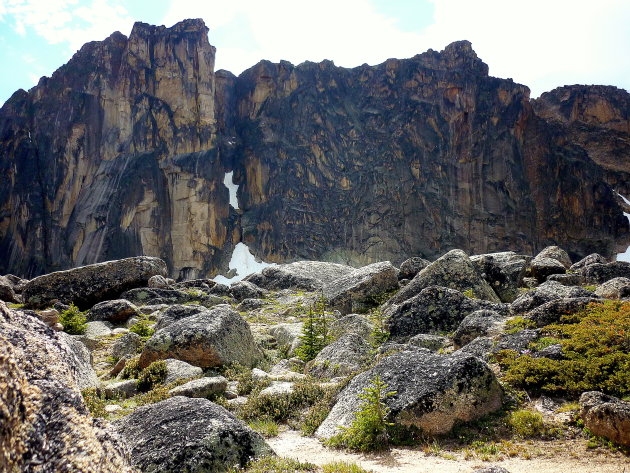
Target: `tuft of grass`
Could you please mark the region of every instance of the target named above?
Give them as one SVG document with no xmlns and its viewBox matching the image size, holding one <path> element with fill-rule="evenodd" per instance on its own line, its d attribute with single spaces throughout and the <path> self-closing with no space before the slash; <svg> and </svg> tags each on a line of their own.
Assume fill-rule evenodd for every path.
<svg viewBox="0 0 630 473">
<path fill-rule="evenodd" d="M 322 465 L 322 473 L 371 473 L 371 470 L 366 470 L 357 464 L 343 461 L 335 461 Z"/>
<path fill-rule="evenodd" d="M 475 294 L 472 288 L 471 288 L 462 292 L 465 296 L 471 299 L 478 299 L 478 298 Z"/>
<path fill-rule="evenodd" d="M 520 409 L 510 413 L 507 420 L 513 431 L 516 435 L 522 438 L 534 438 L 543 436 L 545 434 L 546 430 L 542 415 L 541 413 L 525 409 Z"/>
<path fill-rule="evenodd" d="M 62 311 L 59 317 L 59 321 L 63 326 L 66 333 L 74 335 L 80 335 L 84 333 L 87 327 L 87 320 L 84 312 L 80 311 L 76 305 L 71 304 L 69 309 Z"/>
<path fill-rule="evenodd" d="M 139 355 L 126 361 L 125 365 L 123 369 L 120 374 L 120 379 L 134 379 L 138 378 L 139 374 L 140 374 L 141 370 L 139 366 Z"/>
<path fill-rule="evenodd" d="M 270 380 L 256 380 L 253 378 L 251 369 L 235 362 L 224 368 L 223 375 L 229 380 L 238 382 L 238 391 L 240 395 L 248 395 L 254 391 L 259 391 L 270 385 Z"/>
<path fill-rule="evenodd" d="M 270 419 L 257 419 L 249 422 L 248 424 L 251 429 L 259 433 L 266 438 L 270 438 L 278 436 L 279 432 L 279 427 L 278 423 Z"/>
<path fill-rule="evenodd" d="M 299 461 L 287 458 L 267 456 L 250 462 L 247 467 L 243 469 L 236 467 L 230 468 L 227 473 L 284 473 L 305 472 L 314 473 L 318 471 L 318 469 L 316 465 L 306 462 L 299 462 Z"/>
<path fill-rule="evenodd" d="M 83 390 L 82 389 L 81 394 L 86 406 L 94 418 L 95 417 L 105 417 L 106 413 L 105 408 L 105 404 L 106 406 L 104 395 L 100 391 L 95 388 L 87 388 Z"/>
<path fill-rule="evenodd" d="M 521 316 L 517 316 L 505 322 L 505 332 L 508 334 L 512 334 L 517 333 L 525 329 L 529 329 L 536 328 L 536 323 L 533 321 L 525 318 Z"/>
<path fill-rule="evenodd" d="M 242 417 L 247 420 L 266 418 L 279 422 L 285 421 L 291 418 L 298 416 L 301 410 L 311 406 L 321 399 L 324 395 L 324 389 L 311 381 L 302 381 L 294 384 L 292 392 L 282 395 L 264 396 L 260 396 L 258 391 L 253 391 L 245 404 L 239 408 L 238 414 Z"/>
<path fill-rule="evenodd" d="M 160 360 L 152 363 L 140 372 L 137 383 L 138 389 L 141 392 L 148 392 L 156 386 L 160 384 L 163 384 L 167 377 L 168 373 L 168 369 L 165 360 Z"/>
<path fill-rule="evenodd" d="M 129 331 L 137 334 L 144 339 L 148 339 L 153 335 L 155 331 L 148 320 L 144 319 L 140 320 L 129 327 Z"/>
</svg>

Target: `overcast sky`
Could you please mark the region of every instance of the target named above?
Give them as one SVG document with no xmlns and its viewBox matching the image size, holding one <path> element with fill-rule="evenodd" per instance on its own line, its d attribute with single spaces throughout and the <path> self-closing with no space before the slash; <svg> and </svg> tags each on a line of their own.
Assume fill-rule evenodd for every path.
<svg viewBox="0 0 630 473">
<path fill-rule="evenodd" d="M 49 75 L 64 63 L 87 41 L 104 39 L 117 29 L 128 36 L 134 21 L 170 25 L 185 18 L 202 17 L 210 29 L 209 40 L 217 49 L 216 69 L 227 69 L 237 74 L 262 59 L 277 61 L 285 59 L 297 64 L 307 60 L 318 61 L 331 58 L 339 66 L 351 67 L 365 63 L 378 64 L 391 57 L 406 58 L 430 49 L 441 50 L 450 42 L 463 39 L 471 41 L 476 52 L 489 65 L 491 76 L 510 78 L 531 87 L 533 97 L 564 84 L 608 84 L 630 90 L 630 0 L 529 0 L 524 2 L 509 0 L 204 0 L 0 0 L 0 105 L 18 88 L 31 88 L 42 75 Z"/>
</svg>

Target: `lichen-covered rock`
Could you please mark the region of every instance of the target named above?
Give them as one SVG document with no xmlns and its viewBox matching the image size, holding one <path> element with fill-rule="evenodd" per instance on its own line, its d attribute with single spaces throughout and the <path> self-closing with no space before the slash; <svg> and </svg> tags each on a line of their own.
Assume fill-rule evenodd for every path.
<svg viewBox="0 0 630 473">
<path fill-rule="evenodd" d="M 623 261 L 614 261 L 614 262 L 602 264 L 598 263 L 591 264 L 585 267 L 580 270 L 589 284 L 601 284 L 618 277 L 630 278 L 630 263 Z"/>
<path fill-rule="evenodd" d="M 467 315 L 458 326 L 453 335 L 453 340 L 456 347 L 461 347 L 469 343 L 476 338 L 482 336 L 491 336 L 498 335 L 503 330 L 505 317 L 492 310 L 478 310 Z"/>
<path fill-rule="evenodd" d="M 157 331 L 146 343 L 140 358 L 140 366 L 145 367 L 155 360 L 171 358 L 178 359 L 203 368 L 218 366 L 234 362 L 247 366 L 253 366 L 261 355 L 255 344 L 253 336 L 247 323 L 239 314 L 226 305 L 220 305 L 175 322 Z"/>
<path fill-rule="evenodd" d="M 230 291 L 230 295 L 235 299 L 240 302 L 246 299 L 259 299 L 265 297 L 265 291 L 264 291 L 253 283 L 248 281 L 239 281 L 231 286 Z"/>
<path fill-rule="evenodd" d="M 130 318 L 139 315 L 139 312 L 136 306 L 130 302 L 124 299 L 116 299 L 118 300 L 103 301 L 93 306 L 88 313 L 88 320 L 95 321 L 108 321 L 115 324 L 124 323 Z"/>
<path fill-rule="evenodd" d="M 144 256 L 105 262 L 47 274 L 31 279 L 24 287 L 23 296 L 26 306 L 34 308 L 42 308 L 52 305 L 53 302 L 58 301 L 68 304 L 73 303 L 82 309 L 87 309 L 99 302 L 115 298 L 125 291 L 137 287 L 146 286 L 149 278 L 155 275 L 166 275 L 167 270 L 166 263 L 158 258 Z"/>
<path fill-rule="evenodd" d="M 546 347 L 533 353 L 533 358 L 548 358 L 554 360 L 560 360 L 565 359 L 565 355 L 561 344 L 554 344 Z"/>
<path fill-rule="evenodd" d="M 525 329 L 514 333 L 507 333 L 500 335 L 494 343 L 493 350 L 494 352 L 502 350 L 513 350 L 519 352 L 524 352 L 529 350 L 530 344 L 540 338 L 541 334 L 540 329 Z"/>
<path fill-rule="evenodd" d="M 61 340 L 65 342 L 70 351 L 72 356 L 70 362 L 74 370 L 74 377 L 78 388 L 81 389 L 91 388 L 99 386 L 99 380 L 93 366 L 93 361 L 91 352 L 83 343 L 72 336 L 62 332 L 57 333 Z"/>
<path fill-rule="evenodd" d="M 424 289 L 418 294 L 398 305 L 388 308 L 385 313 L 387 326 L 392 337 L 404 337 L 416 335 L 422 333 L 436 333 L 454 330 L 468 314 L 481 309 L 493 310 L 503 315 L 508 315 L 510 307 L 506 304 L 494 303 L 483 300 L 470 298 L 458 291 L 443 287 L 431 286 Z"/>
<path fill-rule="evenodd" d="M 369 339 L 372 335 L 375 327 L 373 323 L 369 320 L 367 316 L 359 314 L 349 314 L 333 321 L 330 325 L 330 332 L 333 337 L 339 337 L 345 334 L 352 333 L 357 334 L 366 339 Z"/>
<path fill-rule="evenodd" d="M 572 265 L 571 264 L 570 270 L 575 271 L 581 270 L 588 266 L 592 264 L 607 264 L 608 260 L 604 257 L 596 253 L 594 253 L 585 257 Z"/>
<path fill-rule="evenodd" d="M 592 292 L 580 287 L 566 286 L 554 281 L 547 281 L 532 290 L 526 292 L 517 298 L 511 305 L 512 311 L 517 314 L 523 314 L 545 303 L 558 299 L 569 298 L 591 297 L 595 296 Z"/>
<path fill-rule="evenodd" d="M 448 343 L 448 338 L 444 336 L 437 335 L 431 334 L 418 334 L 409 339 L 407 344 L 410 346 L 427 349 L 433 352 L 437 352 L 442 348 Z"/>
<path fill-rule="evenodd" d="M 115 422 L 114 426 L 130 447 L 133 464 L 144 472 L 161 473 L 200 472 L 204 471 L 215 472 L 225 471 L 235 466 L 244 467 L 250 460 L 266 455 L 273 455 L 273 452 L 261 436 L 235 417 L 227 410 L 205 399 L 191 398 L 177 396 L 166 400 L 139 408 L 129 415 Z"/>
<path fill-rule="evenodd" d="M 490 337 L 477 337 L 454 353 L 460 353 L 472 355 L 477 357 L 485 361 L 489 360 L 490 356 L 495 350 L 495 341 Z"/>
<path fill-rule="evenodd" d="M 87 322 L 85 332 L 80 335 L 74 335 L 75 338 L 83 343 L 88 349 L 93 350 L 97 348 L 104 338 L 110 336 L 112 333 L 113 326 L 110 322 L 102 321 L 95 321 L 91 322 Z"/>
<path fill-rule="evenodd" d="M 208 396 L 220 394 L 226 391 L 228 383 L 227 379 L 222 376 L 216 376 L 214 377 L 204 377 L 190 381 L 174 388 L 169 391 L 170 396 L 181 396 L 193 398 L 207 398 Z"/>
<path fill-rule="evenodd" d="M 537 327 L 543 327 L 547 325 L 560 322 L 562 316 L 574 314 L 586 308 L 591 303 L 600 300 L 594 297 L 578 297 L 576 298 L 570 298 L 556 299 L 539 306 L 527 313 L 525 317 L 535 323 Z"/>
<path fill-rule="evenodd" d="M 338 279 L 334 280 L 323 287 L 324 296 L 332 308 L 339 310 L 344 315 L 356 311 L 360 311 L 383 302 L 378 299 L 388 292 L 398 288 L 398 270 L 388 261 L 371 264 L 355 270 Z"/>
<path fill-rule="evenodd" d="M 482 361 L 471 355 L 457 354 L 446 356 L 437 355 L 421 349 L 398 352 L 385 358 L 369 370 L 355 377 L 345 389 L 339 394 L 338 399 L 328 416 L 317 430 L 316 435 L 321 438 L 328 438 L 338 432 L 341 427 L 350 427 L 362 403 L 358 397 L 377 375 L 388 386 L 387 390 L 397 392 L 384 401 L 390 409 L 389 421 L 399 424 L 416 426 L 429 435 L 447 434 L 457 422 L 465 422 L 477 419 L 500 408 L 502 404 L 502 391 L 496 378 L 488 366 Z"/>
<path fill-rule="evenodd" d="M 106 398 L 109 399 L 125 399 L 133 396 L 138 394 L 138 381 L 135 379 L 125 380 L 111 383 L 103 386 L 103 390 Z"/>
<path fill-rule="evenodd" d="M 388 301 L 388 305 L 395 304 L 400 304 L 418 294 L 424 289 L 430 286 L 440 286 L 463 292 L 471 290 L 474 297 L 494 302 L 500 302 L 499 298 L 487 282 L 481 276 L 466 253 L 461 250 L 451 250 L 419 272 L 413 280 Z"/>
<path fill-rule="evenodd" d="M 167 368 L 167 375 L 164 384 L 169 384 L 180 379 L 196 378 L 202 375 L 203 371 L 200 367 L 194 366 L 181 360 L 173 359 L 166 359 L 165 361 Z"/>
<path fill-rule="evenodd" d="M 559 262 L 567 269 L 571 268 L 572 263 L 570 258 L 567 252 L 561 248 L 557 246 L 548 246 L 538 253 L 534 259 L 534 260 L 538 259 L 549 258 L 553 259 Z"/>
<path fill-rule="evenodd" d="M 7 282 L 3 277 L 0 277 L 0 301 L 3 301 L 13 303 L 17 303 L 21 301 L 16 294 L 12 285 Z"/>
<path fill-rule="evenodd" d="M 470 259 L 481 275 L 490 285 L 502 302 L 511 302 L 518 297 L 518 289 L 522 284 L 523 279 L 526 270 L 532 258 L 530 256 L 520 255 L 514 252 L 502 252 L 471 256 Z"/>
<path fill-rule="evenodd" d="M 90 473 L 96 471 L 107 473 L 128 473 L 137 472 L 129 465 L 129 454 L 125 446 L 104 421 L 92 418 L 78 391 L 82 387 L 72 357 L 65 343 L 57 334 L 35 319 L 8 310 L 4 304 L 0 303 L 0 472 L 37 472 L 46 473 L 67 472 Z"/>
<path fill-rule="evenodd" d="M 430 264 L 430 261 L 420 257 L 413 257 L 406 260 L 400 265 L 398 278 L 400 280 L 405 279 L 410 280 L 414 278 L 420 271 Z"/>
<path fill-rule="evenodd" d="M 284 323 L 275 325 L 269 328 L 269 332 L 276 340 L 278 348 L 284 348 L 291 347 L 300 336 L 303 328 L 303 323 Z"/>
<path fill-rule="evenodd" d="M 190 302 L 200 303 L 208 307 L 225 303 L 225 301 L 219 297 L 214 295 L 210 295 L 200 290 L 186 290 L 147 288 L 136 288 L 123 293 L 121 297 L 139 305 L 151 305 L 168 304 L 166 305 L 192 303 Z"/>
<path fill-rule="evenodd" d="M 340 264 L 316 261 L 299 261 L 294 263 L 279 265 L 274 265 L 263 269 L 261 272 L 253 274 L 245 278 L 245 280 L 253 283 L 262 288 L 271 290 L 292 289 L 298 289 L 310 291 L 321 290 L 323 286 L 352 272 L 355 268 Z"/>
<path fill-rule="evenodd" d="M 115 340 L 110 349 L 110 355 L 116 359 L 120 359 L 129 356 L 133 356 L 138 353 L 138 352 L 142 346 L 142 338 L 137 334 L 133 332 L 128 332 Z"/>
<path fill-rule="evenodd" d="M 555 274 L 562 274 L 566 273 L 566 267 L 559 261 L 553 258 L 537 257 L 532 260 L 530 267 L 530 274 L 540 282 L 543 282 L 547 280 L 548 276 Z"/>
<path fill-rule="evenodd" d="M 577 286 L 585 284 L 586 280 L 582 274 L 576 273 L 567 273 L 563 274 L 553 274 L 547 277 L 546 281 L 553 281 L 557 282 L 566 286 Z"/>
<path fill-rule="evenodd" d="M 600 392 L 592 391 L 583 393 L 580 398 L 580 415 L 584 422 L 584 425 L 595 435 L 604 437 L 618 444 L 628 447 L 630 447 L 630 402 L 623 401 L 613 396 L 609 396 Z"/>
<path fill-rule="evenodd" d="M 236 308 L 239 312 L 246 312 L 258 309 L 270 304 L 269 302 L 261 299 L 253 298 L 247 298 L 242 300 Z"/>
<path fill-rule="evenodd" d="M 619 299 L 630 296 L 630 278 L 624 277 L 617 277 L 605 282 L 595 289 L 595 295 L 609 299 Z"/>
<path fill-rule="evenodd" d="M 321 350 L 313 360 L 306 364 L 305 373 L 318 378 L 330 378 L 338 376 L 344 376 L 357 371 L 364 367 L 370 360 L 370 353 L 374 347 L 363 337 L 355 333 L 349 333 L 342 336 Z"/>
<path fill-rule="evenodd" d="M 151 288 L 164 289 L 170 289 L 170 285 L 168 281 L 164 276 L 160 275 L 156 275 L 149 278 L 147 285 L 147 287 Z"/>
<path fill-rule="evenodd" d="M 189 305 L 179 304 L 175 304 L 161 311 L 154 328 L 156 331 L 166 327 L 172 323 L 191 316 L 205 311 L 207 309 L 203 306 L 194 304 Z"/>
</svg>

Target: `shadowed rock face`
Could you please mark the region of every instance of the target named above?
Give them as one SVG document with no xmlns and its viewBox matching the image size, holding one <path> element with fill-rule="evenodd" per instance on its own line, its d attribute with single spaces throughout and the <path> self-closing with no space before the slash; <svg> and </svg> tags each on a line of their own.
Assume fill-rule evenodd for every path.
<svg viewBox="0 0 630 473">
<path fill-rule="evenodd" d="M 433 257 L 459 247 L 471 254 L 509 249 L 531 254 L 555 243 L 567 249 L 574 260 L 596 251 L 609 257 L 627 237 L 628 226 L 609 184 L 629 189 L 623 161 L 627 156 L 623 106 L 629 94 L 604 87 L 599 95 L 613 104 L 611 116 L 584 112 L 579 117 L 595 115 L 577 141 L 572 140 L 574 125 L 562 115 L 561 99 L 539 99 L 532 108 L 528 87 L 488 76 L 488 69 L 466 41 L 453 43 L 441 52 L 429 51 L 406 60 L 391 59 L 380 65 L 343 69 L 328 61 L 298 65 L 263 61 L 236 77 L 225 71 L 214 72 L 214 53 L 202 20 L 187 20 L 168 29 L 137 23 L 128 39 L 118 32 L 101 42 L 87 43 L 68 63 L 29 92 L 17 91 L 0 112 L 0 271 L 30 276 L 68 267 L 141 254 L 163 257 L 175 277 L 210 276 L 226 265 L 235 244 L 243 240 L 256 255 L 273 262 L 313 259 L 358 264 L 389 260 L 397 264 L 411 256 Z M 238 189 L 239 211 L 232 209 L 223 178 L 231 170 Z M 590 132 L 615 134 L 622 148 L 593 145 Z"/>
</svg>

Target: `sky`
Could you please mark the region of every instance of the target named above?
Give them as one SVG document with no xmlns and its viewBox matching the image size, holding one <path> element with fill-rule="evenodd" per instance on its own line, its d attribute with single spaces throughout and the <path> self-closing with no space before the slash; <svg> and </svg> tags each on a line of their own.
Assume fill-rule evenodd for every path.
<svg viewBox="0 0 630 473">
<path fill-rule="evenodd" d="M 569 84 L 607 84 L 630 90 L 630 0 L 412 0 L 126 0 L 0 0 L 0 105 L 18 88 L 30 89 L 44 75 L 48 76 L 67 61 L 85 42 L 104 39 L 116 30 L 128 36 L 134 21 L 171 26 L 184 18 L 203 18 L 209 28 L 209 41 L 217 48 L 216 69 L 226 69 L 237 74 L 263 59 L 278 61 L 282 59 L 298 64 L 306 60 L 317 61 L 328 59 L 343 67 L 380 63 L 391 57 L 406 58 L 430 49 L 441 50 L 451 42 L 464 39 L 471 41 L 475 51 L 489 66 L 491 75 L 514 80 L 530 87 L 533 97 L 559 86 Z"/>
</svg>

